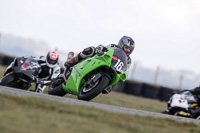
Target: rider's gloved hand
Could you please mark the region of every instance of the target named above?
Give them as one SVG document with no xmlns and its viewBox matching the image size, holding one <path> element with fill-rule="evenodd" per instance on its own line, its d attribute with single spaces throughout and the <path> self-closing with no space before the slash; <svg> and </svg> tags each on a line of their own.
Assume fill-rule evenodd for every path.
<svg viewBox="0 0 200 133">
<path fill-rule="evenodd" d="M 44 81 L 42 79 L 36 78 L 36 81 L 34 81 L 38 84 L 44 84 Z"/>
<path fill-rule="evenodd" d="M 95 52 L 98 56 L 100 56 L 104 54 L 104 52 L 107 52 L 108 51 L 107 48 L 102 45 L 100 45 L 96 47 Z"/>
</svg>

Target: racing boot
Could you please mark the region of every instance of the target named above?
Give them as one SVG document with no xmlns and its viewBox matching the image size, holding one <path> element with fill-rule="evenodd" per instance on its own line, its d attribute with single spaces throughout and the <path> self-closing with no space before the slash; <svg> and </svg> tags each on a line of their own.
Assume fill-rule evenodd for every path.
<svg viewBox="0 0 200 133">
<path fill-rule="evenodd" d="M 73 66 L 77 64 L 88 57 L 90 57 L 94 56 L 95 52 L 95 48 L 93 47 L 90 47 L 86 48 L 81 52 L 74 57 L 70 60 L 65 62 L 65 64 L 64 64 L 67 69 L 68 69 Z"/>
<path fill-rule="evenodd" d="M 70 60 L 65 62 L 65 64 L 64 64 L 67 70 L 69 70 L 69 68 L 77 64 L 81 59 L 80 57 L 79 59 L 80 53 L 74 57 Z"/>
<path fill-rule="evenodd" d="M 66 68 L 65 72 L 66 70 L 65 77 L 66 77 L 65 80 L 67 80 L 71 74 L 72 68 L 73 66 L 77 64 L 82 60 L 84 59 L 80 58 L 80 53 L 78 54 L 74 57 L 70 59 L 68 58 L 66 62 L 65 61 L 64 65 Z"/>
<path fill-rule="evenodd" d="M 70 61 L 74 56 L 74 52 L 69 52 L 67 57 L 67 61 Z"/>
</svg>

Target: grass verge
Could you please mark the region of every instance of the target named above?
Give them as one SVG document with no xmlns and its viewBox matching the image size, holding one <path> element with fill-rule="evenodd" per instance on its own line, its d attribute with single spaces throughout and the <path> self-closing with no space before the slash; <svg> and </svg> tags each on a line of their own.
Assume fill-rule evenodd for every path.
<svg viewBox="0 0 200 133">
<path fill-rule="evenodd" d="M 68 104 L 63 103 L 49 100 L 41 98 L 31 97 L 20 97 L 7 94 L 0 94 L 0 105 L 1 109 L 0 116 L 0 131 L 3 133 L 41 133 L 61 133 L 65 132 L 70 133 L 75 133 L 79 132 L 84 133 L 139 133 L 153 133 L 157 132 L 162 133 L 167 133 L 171 132 L 176 133 L 200 133 L 200 127 L 192 123 L 182 123 L 167 119 L 156 118 L 150 117 L 145 117 L 134 115 L 127 115 L 119 113 L 114 113 L 90 107 Z"/>
</svg>

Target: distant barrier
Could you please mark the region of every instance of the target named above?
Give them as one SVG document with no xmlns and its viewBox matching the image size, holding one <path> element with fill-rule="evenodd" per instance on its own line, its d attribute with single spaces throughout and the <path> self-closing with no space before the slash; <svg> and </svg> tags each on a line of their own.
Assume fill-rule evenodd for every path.
<svg viewBox="0 0 200 133">
<path fill-rule="evenodd" d="M 4 56 L 0 56 L 0 64 L 3 64 Z"/>
<path fill-rule="evenodd" d="M 10 64 L 14 59 L 15 58 L 10 56 L 4 55 L 0 55 L 0 64 L 2 65 L 6 65 L 6 66 L 10 65 Z"/>
<path fill-rule="evenodd" d="M 145 83 L 139 83 L 141 82 L 127 80 L 123 83 L 117 83 L 113 88 L 114 91 L 120 92 L 132 95 L 139 96 L 147 98 L 156 99 L 162 101 L 168 101 L 171 96 L 178 90 L 175 90 L 170 88 L 159 86 L 157 86 Z"/>
</svg>

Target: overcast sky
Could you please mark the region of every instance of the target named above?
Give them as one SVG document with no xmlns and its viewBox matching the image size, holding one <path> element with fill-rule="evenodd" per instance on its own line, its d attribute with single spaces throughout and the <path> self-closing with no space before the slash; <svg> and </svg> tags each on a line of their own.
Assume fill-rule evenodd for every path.
<svg viewBox="0 0 200 133">
<path fill-rule="evenodd" d="M 200 0 L 0 0 L 0 32 L 3 34 L 10 34 L 26 38 L 30 38 L 39 41 L 45 41 L 49 43 L 51 49 L 57 48 L 66 51 L 80 51 L 86 47 L 91 46 L 96 46 L 100 44 L 107 45 L 111 43 L 118 43 L 119 39 L 124 35 L 130 36 L 135 40 L 136 46 L 131 56 L 133 64 L 135 61 L 147 67 L 154 68 L 159 67 L 172 70 L 187 70 L 192 71 L 196 74 L 200 74 Z"/>
</svg>

